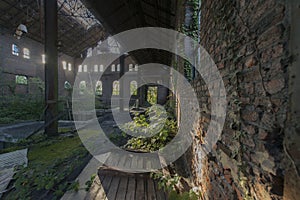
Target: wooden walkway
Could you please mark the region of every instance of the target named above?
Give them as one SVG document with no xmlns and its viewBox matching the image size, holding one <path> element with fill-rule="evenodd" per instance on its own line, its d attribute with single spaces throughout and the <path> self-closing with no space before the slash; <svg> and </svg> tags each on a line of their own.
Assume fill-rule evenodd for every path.
<svg viewBox="0 0 300 200">
<path fill-rule="evenodd" d="M 150 173 L 129 173 L 115 170 L 109 168 L 103 167 L 99 169 L 98 175 L 95 180 L 88 194 L 85 199 L 88 200 L 163 200 L 168 199 L 164 191 L 158 188 L 157 182 L 153 181 L 150 177 Z"/>
<path fill-rule="evenodd" d="M 166 193 L 158 187 L 158 183 L 150 177 L 150 171 L 153 166 L 152 165 L 160 164 L 160 162 L 157 163 L 149 162 L 149 159 L 142 157 L 137 157 L 135 153 L 130 153 L 125 155 L 117 151 L 113 151 L 103 155 L 101 160 L 105 160 L 114 167 L 109 167 L 104 165 L 94 158 L 90 162 L 77 179 L 80 185 L 80 189 L 78 192 L 72 191 L 68 191 L 62 198 L 62 200 L 138 200 L 164 200 L 168 199 Z M 96 173 L 97 175 L 88 193 L 84 190 L 86 181 L 90 179 L 91 175 Z M 133 167 L 138 165 L 138 168 Z"/>
</svg>

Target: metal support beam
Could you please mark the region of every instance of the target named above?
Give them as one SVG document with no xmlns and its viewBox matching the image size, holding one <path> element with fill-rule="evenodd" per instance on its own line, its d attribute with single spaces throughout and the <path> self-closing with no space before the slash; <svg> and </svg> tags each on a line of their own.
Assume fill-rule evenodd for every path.
<svg viewBox="0 0 300 200">
<path fill-rule="evenodd" d="M 120 111 L 124 111 L 124 100 L 123 102 L 124 98 L 124 83 L 122 80 L 118 83 L 120 83 L 119 87 L 120 89 Z M 124 75 L 125 71 L 125 55 L 121 55 L 123 56 L 120 56 L 119 60 L 120 64 L 120 78 Z"/>
<path fill-rule="evenodd" d="M 58 119 L 53 120 L 58 114 L 58 62 L 57 39 L 57 0 L 44 0 L 45 18 L 45 53 L 46 57 L 45 72 L 45 101 L 47 107 L 45 111 L 45 124 L 51 122 L 50 125 L 45 128 L 45 133 L 49 136 L 53 136 L 58 135 Z"/>
</svg>

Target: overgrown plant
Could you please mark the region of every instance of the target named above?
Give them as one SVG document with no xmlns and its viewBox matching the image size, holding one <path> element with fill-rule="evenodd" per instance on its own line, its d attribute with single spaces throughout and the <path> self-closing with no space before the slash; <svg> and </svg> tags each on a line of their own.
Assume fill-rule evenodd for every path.
<svg viewBox="0 0 300 200">
<path fill-rule="evenodd" d="M 151 137 L 141 136 L 132 138 L 128 140 L 127 145 L 126 143 L 125 148 L 129 149 L 136 150 L 151 152 L 156 151 L 162 148 L 171 141 L 177 132 L 177 124 L 175 120 L 169 116 L 165 121 L 163 128 L 156 134 L 157 129 L 156 128 L 158 124 L 163 118 L 167 117 L 163 111 L 157 106 L 153 106 L 147 110 L 145 115 L 136 115 L 133 120 L 133 121 L 128 123 L 124 125 L 124 129 L 128 132 L 136 133 L 142 135 L 154 135 Z M 150 124 L 149 120 L 149 116 L 152 116 L 152 120 L 158 122 Z"/>
<path fill-rule="evenodd" d="M 177 174 L 172 175 L 166 175 L 161 171 L 157 171 L 155 172 L 151 172 L 150 177 L 155 180 L 158 181 L 158 188 L 160 189 L 164 189 L 164 190 L 169 192 L 175 190 L 176 190 L 176 185 L 178 185 L 180 181 L 181 177 Z"/>
<path fill-rule="evenodd" d="M 91 175 L 90 180 L 86 181 L 85 186 L 86 184 L 86 186 L 85 190 L 88 191 L 89 191 L 97 175 L 96 174 L 92 174 L 94 175 Z"/>
<path fill-rule="evenodd" d="M 158 182 L 158 185 L 159 189 L 162 189 L 168 193 L 168 199 L 177 200 L 196 200 L 198 199 L 198 195 L 191 189 L 190 191 L 181 192 L 177 192 L 177 189 L 180 184 L 181 177 L 177 174 L 171 175 L 166 175 L 161 171 L 157 171 L 155 172 L 151 172 L 150 176 L 151 176 L 152 179 Z"/>
<path fill-rule="evenodd" d="M 60 137 L 58 138 L 49 140 L 49 139 L 40 141 L 41 138 L 37 138 L 38 142 L 31 145 L 28 154 L 29 162 L 27 167 L 20 167 L 16 168 L 16 173 L 14 176 L 13 189 L 4 195 L 4 199 L 34 199 L 38 196 L 42 199 L 58 199 L 68 190 L 77 188 L 76 183 L 73 182 L 74 171 L 77 171 L 86 161 L 88 154 L 85 148 L 81 144 L 79 137 L 68 138 Z"/>
</svg>

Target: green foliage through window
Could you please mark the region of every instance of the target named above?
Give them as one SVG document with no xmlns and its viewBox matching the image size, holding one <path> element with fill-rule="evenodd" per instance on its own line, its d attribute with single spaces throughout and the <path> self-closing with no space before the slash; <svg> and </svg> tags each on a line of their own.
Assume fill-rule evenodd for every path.
<svg viewBox="0 0 300 200">
<path fill-rule="evenodd" d="M 28 83 L 27 77 L 25 76 L 20 75 L 16 75 L 16 84 L 18 84 L 27 85 Z"/>
<path fill-rule="evenodd" d="M 120 88 L 119 81 L 114 81 L 113 84 L 113 93 L 112 94 L 116 96 L 118 96 L 120 92 Z"/>
<path fill-rule="evenodd" d="M 157 95 L 158 91 L 156 90 L 158 90 L 157 86 L 150 86 L 149 88 L 148 86 L 147 95 L 147 101 L 151 104 L 153 105 L 157 103 Z"/>
<path fill-rule="evenodd" d="M 135 81 L 131 81 L 130 84 L 130 94 L 133 95 L 137 95 L 137 82 Z"/>
</svg>

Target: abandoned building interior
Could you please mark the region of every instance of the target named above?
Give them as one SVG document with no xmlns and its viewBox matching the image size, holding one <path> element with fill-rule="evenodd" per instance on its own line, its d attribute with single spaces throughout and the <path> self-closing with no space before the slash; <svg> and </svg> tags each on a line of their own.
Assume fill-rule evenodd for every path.
<svg viewBox="0 0 300 200">
<path fill-rule="evenodd" d="M 172 199 L 231 200 L 300 200 L 300 103 L 300 67 L 300 1 L 294 0 L 86 0 L 0 0 L 0 199 L 62 199 L 155 200 Z"/>
</svg>

